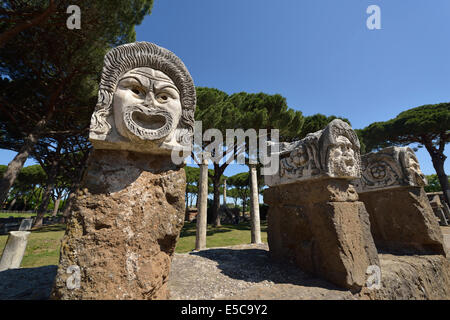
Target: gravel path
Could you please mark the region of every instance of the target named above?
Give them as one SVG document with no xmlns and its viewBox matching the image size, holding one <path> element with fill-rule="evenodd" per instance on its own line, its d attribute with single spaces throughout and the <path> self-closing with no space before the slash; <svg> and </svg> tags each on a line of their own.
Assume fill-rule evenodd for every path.
<svg viewBox="0 0 450 320">
<path fill-rule="evenodd" d="M 183 254 L 174 254 L 169 284 L 172 299 L 178 300 L 183 299 L 191 300 L 232 299 L 274 300 L 279 299 L 291 300 L 304 299 L 358 299 L 348 291 L 342 290 L 325 281 L 307 275 L 293 265 L 276 263 L 270 260 L 267 244 L 248 244 L 229 247 L 215 248 Z M 47 299 L 50 293 L 57 267 L 52 265 L 42 267 L 7 270 L 0 273 L 0 300 L 13 299 L 22 299 L 26 300 Z M 450 227 L 441 228 L 447 245 L 450 251 Z"/>
<path fill-rule="evenodd" d="M 341 290 L 324 281 L 310 277 L 295 267 L 287 264 L 279 264 L 269 260 L 268 248 L 267 244 L 253 244 L 219 248 L 213 248 L 201 251 L 184 254 L 176 254 L 173 260 L 169 284 L 172 299 L 272 299 L 355 299 L 350 292 Z"/>
</svg>

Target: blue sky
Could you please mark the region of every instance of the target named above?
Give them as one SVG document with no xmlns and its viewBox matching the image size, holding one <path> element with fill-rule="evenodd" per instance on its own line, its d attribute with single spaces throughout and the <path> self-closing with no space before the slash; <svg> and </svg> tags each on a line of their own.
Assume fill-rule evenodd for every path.
<svg viewBox="0 0 450 320">
<path fill-rule="evenodd" d="M 355 128 L 362 128 L 375 121 L 384 121 L 394 117 L 402 111 L 416 106 L 450 101 L 450 1 L 446 0 L 373 0 L 369 1 L 361 0 L 226 0 L 155 0 L 152 15 L 148 17 L 136 28 L 137 40 L 153 42 L 172 51 L 182 59 L 190 71 L 197 86 L 214 87 L 231 94 L 239 91 L 277 93 L 286 97 L 289 107 L 302 111 L 305 116 L 319 113 L 347 117 Z M 381 30 L 367 30 L 367 6 L 375 4 L 381 8 Z M 422 150 L 417 153 L 423 171 L 427 174 L 435 173 L 427 151 Z M 7 164 L 14 156 L 14 152 L 0 151 L 0 164 Z M 231 175 L 247 168 L 233 164 L 224 174 Z M 450 164 L 448 159 L 445 170 L 449 174 Z M 450 155 L 448 145 L 446 155 Z"/>
</svg>

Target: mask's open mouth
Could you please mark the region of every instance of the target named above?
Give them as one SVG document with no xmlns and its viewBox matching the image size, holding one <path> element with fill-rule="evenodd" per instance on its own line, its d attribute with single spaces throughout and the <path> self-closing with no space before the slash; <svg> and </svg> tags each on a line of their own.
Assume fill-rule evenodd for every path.
<svg viewBox="0 0 450 320">
<path fill-rule="evenodd" d="M 132 114 L 132 120 L 139 126 L 143 128 L 148 129 L 156 130 L 162 128 L 166 123 L 167 122 L 165 117 L 161 115 L 149 115 L 141 113 L 135 112 L 133 113 Z"/>
<path fill-rule="evenodd" d="M 169 135 L 173 128 L 173 118 L 171 113 L 161 109 L 150 108 L 137 105 L 139 106 L 128 106 L 124 112 L 124 122 L 127 128 L 133 135 L 142 140 L 158 140 L 164 138 Z"/>
</svg>

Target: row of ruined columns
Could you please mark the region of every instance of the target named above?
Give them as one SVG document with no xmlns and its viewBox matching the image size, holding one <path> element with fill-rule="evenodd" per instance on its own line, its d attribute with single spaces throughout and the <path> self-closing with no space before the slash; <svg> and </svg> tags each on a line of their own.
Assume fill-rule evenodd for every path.
<svg viewBox="0 0 450 320">
<path fill-rule="evenodd" d="M 207 228 L 207 209 L 208 187 L 208 161 L 209 159 L 207 155 L 203 154 L 201 162 L 199 165 L 200 169 L 199 187 L 198 196 L 198 212 L 196 220 L 196 236 L 195 251 L 203 250 L 207 248 L 206 242 Z M 262 243 L 261 236 L 259 206 L 259 197 L 257 177 L 257 164 L 249 164 L 250 182 L 250 207 L 251 229 L 251 243 L 257 244 Z M 226 203 L 226 181 L 225 179 L 224 184 L 223 199 L 225 205 Z"/>
</svg>

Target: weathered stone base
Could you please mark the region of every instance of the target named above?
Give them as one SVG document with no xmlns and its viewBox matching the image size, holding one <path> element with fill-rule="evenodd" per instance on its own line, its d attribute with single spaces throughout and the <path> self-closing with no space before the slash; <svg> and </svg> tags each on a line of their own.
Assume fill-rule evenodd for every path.
<svg viewBox="0 0 450 320">
<path fill-rule="evenodd" d="M 169 295 L 167 288 L 167 284 L 171 261 L 179 234 L 184 222 L 184 213 L 185 177 L 184 170 L 172 166 L 170 159 L 124 151 L 95 150 L 89 159 L 89 167 L 83 183 L 83 189 L 77 196 L 62 244 L 59 267 L 51 297 L 53 299 L 167 299 Z M 80 288 L 69 289 L 67 285 L 76 286 L 75 278 L 77 274 L 67 273 L 69 266 L 78 266 L 80 270 Z"/>
<path fill-rule="evenodd" d="M 376 290 L 371 290 L 367 288 L 363 288 L 359 295 L 361 299 L 386 300 L 450 300 L 450 261 L 441 255 L 403 256 L 396 256 L 388 254 L 380 254 L 381 272 L 381 288 Z"/>
<path fill-rule="evenodd" d="M 399 188 L 368 192 L 359 194 L 360 200 L 364 202 L 366 209 L 369 213 L 372 233 L 375 243 L 378 249 L 392 253 L 407 254 L 447 254 L 443 242 L 443 236 L 436 217 L 433 212 L 425 192 L 422 187 L 402 187 Z"/>
<path fill-rule="evenodd" d="M 268 242 L 271 256 L 278 260 L 289 260 L 293 262 L 305 271 L 326 279 L 337 285 L 348 289 L 359 290 L 365 283 L 367 277 L 366 272 L 369 265 L 379 265 L 377 252 L 371 235 L 369 218 L 363 203 L 358 201 L 358 196 L 353 187 L 346 180 L 332 179 L 322 179 L 314 181 L 302 182 L 272 187 L 264 191 L 264 201 L 269 205 L 268 222 Z"/>
</svg>

